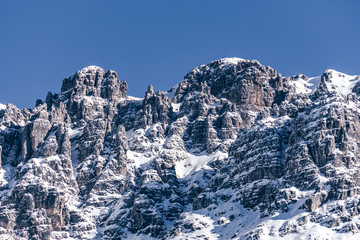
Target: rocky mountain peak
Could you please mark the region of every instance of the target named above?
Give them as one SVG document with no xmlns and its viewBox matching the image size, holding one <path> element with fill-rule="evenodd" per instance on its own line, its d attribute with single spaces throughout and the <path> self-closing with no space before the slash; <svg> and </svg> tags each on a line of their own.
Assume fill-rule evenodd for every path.
<svg viewBox="0 0 360 240">
<path fill-rule="evenodd" d="M 318 83 L 315 91 L 313 91 L 317 97 L 325 96 L 329 94 L 336 95 L 340 95 L 344 97 L 348 96 L 348 95 L 353 93 L 358 94 L 359 92 L 360 76 L 356 75 L 350 75 L 331 69 L 327 69 L 329 70 L 325 70 L 321 76 L 316 78 Z"/>
<path fill-rule="evenodd" d="M 84 67 L 82 70 L 76 72 L 76 74 L 68 78 L 64 79 L 61 89 L 61 94 L 68 98 L 88 96 L 99 97 L 107 99 L 118 99 L 127 97 L 127 83 L 124 81 L 120 81 L 116 72 L 112 70 L 106 72 L 103 68 L 95 66 Z"/>
<path fill-rule="evenodd" d="M 236 57 L 231 57 L 233 58 L 222 58 L 218 60 L 214 60 L 220 62 L 221 64 L 228 65 L 238 65 L 239 63 L 249 61 L 249 60 L 244 59 Z"/>
<path fill-rule="evenodd" d="M 103 72 L 104 74 L 105 70 L 104 69 L 98 66 L 92 65 L 85 67 L 82 69 L 76 72 L 80 75 L 92 75 L 97 72 Z"/>
<path fill-rule="evenodd" d="M 248 60 L 237 58 L 225 58 L 219 60 L 213 61 L 207 65 L 202 65 L 195 68 L 186 75 L 184 81 L 180 83 L 175 95 L 175 99 L 181 99 L 190 92 L 195 91 L 202 91 L 205 82 L 207 86 L 208 86 L 212 95 L 218 98 L 225 98 L 237 104 L 244 105 L 252 105 L 260 107 L 267 106 L 271 106 L 278 91 L 288 91 L 289 83 L 287 79 L 284 80 L 277 72 L 270 67 L 266 67 L 255 60 Z"/>
<path fill-rule="evenodd" d="M 103 79 L 105 74 L 105 70 L 102 68 L 95 66 L 84 67 L 83 69 L 78 71 L 72 76 L 63 80 L 63 83 L 61 89 L 61 93 L 67 92 L 68 91 L 76 87 L 86 86 L 91 87 L 98 87 Z M 86 91 L 85 94 L 87 94 Z"/>
<path fill-rule="evenodd" d="M 149 85 L 145 94 L 145 99 L 149 99 L 148 98 L 153 96 L 154 94 L 154 87 L 151 85 Z"/>
</svg>

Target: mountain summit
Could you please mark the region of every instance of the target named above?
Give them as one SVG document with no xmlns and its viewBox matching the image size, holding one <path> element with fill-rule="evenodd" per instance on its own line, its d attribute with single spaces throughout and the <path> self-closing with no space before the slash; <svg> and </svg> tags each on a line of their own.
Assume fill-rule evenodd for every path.
<svg viewBox="0 0 360 240">
<path fill-rule="evenodd" d="M 0 105 L 0 239 L 280 239 L 360 239 L 360 107 L 360 77 L 347 75 L 333 70 L 327 70 L 320 76 L 311 78 L 301 74 L 285 78 L 275 70 L 256 61 L 237 58 L 223 58 L 195 68 L 185 75 L 184 80 L 167 92 L 157 91 L 150 84 L 142 98 L 127 96 L 127 82 L 120 81 L 116 72 L 95 66 L 89 66 L 64 79 L 60 93 L 49 93 L 44 100 L 37 100 L 34 109 L 19 109 L 12 104 Z"/>
</svg>

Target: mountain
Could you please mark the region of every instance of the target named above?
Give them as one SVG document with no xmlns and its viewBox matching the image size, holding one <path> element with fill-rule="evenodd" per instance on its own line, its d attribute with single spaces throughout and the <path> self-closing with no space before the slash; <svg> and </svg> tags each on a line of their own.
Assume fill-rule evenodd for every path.
<svg viewBox="0 0 360 240">
<path fill-rule="evenodd" d="M 291 77 L 284 77 L 275 70 L 256 61 L 237 58 L 224 58 L 195 68 L 185 75 L 185 79 L 167 92 L 157 91 L 150 84 L 143 99 L 127 96 L 127 82 L 119 80 L 116 72 L 95 66 L 86 67 L 63 81 L 60 93 L 48 93 L 44 100 L 37 100 L 34 109 L 19 109 L 12 104 L 0 105 L 0 239 L 281 239 L 360 239 L 360 131 L 360 76 L 352 76 L 328 69 L 319 77 L 310 78 L 301 74 Z"/>
</svg>

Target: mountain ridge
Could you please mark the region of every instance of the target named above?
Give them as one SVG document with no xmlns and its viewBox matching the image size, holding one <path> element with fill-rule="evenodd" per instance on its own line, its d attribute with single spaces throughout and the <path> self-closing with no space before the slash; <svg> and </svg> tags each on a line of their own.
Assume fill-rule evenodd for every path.
<svg viewBox="0 0 360 240">
<path fill-rule="evenodd" d="M 350 239 L 359 235 L 360 223 L 358 212 L 360 180 L 358 176 L 360 151 L 359 92 L 359 76 L 351 76 L 329 69 L 319 77 L 310 78 L 301 74 L 291 77 L 284 77 L 272 68 L 261 65 L 258 61 L 235 58 L 223 58 L 195 68 L 185 75 L 184 80 L 167 92 L 157 91 L 150 84 L 142 99 L 127 96 L 127 82 L 119 80 L 117 72 L 94 66 L 85 67 L 63 81 L 60 93 L 48 93 L 45 100 L 37 100 L 34 108 L 21 110 L 10 104 L 0 110 L 0 161 L 2 168 L 0 174 L 0 236 L 11 239 L 185 239 L 207 238 L 212 239 L 299 239 Z"/>
</svg>

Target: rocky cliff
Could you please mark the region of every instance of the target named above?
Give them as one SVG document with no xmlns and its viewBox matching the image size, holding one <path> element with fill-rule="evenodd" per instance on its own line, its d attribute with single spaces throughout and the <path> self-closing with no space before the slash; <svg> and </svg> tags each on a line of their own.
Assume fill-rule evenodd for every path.
<svg viewBox="0 0 360 240">
<path fill-rule="evenodd" d="M 34 109 L 19 109 L 12 104 L 0 105 L 0 239 L 280 239 L 360 239 L 360 109 L 360 77 L 347 75 L 333 70 L 327 70 L 319 77 L 310 78 L 304 75 L 284 77 L 272 68 L 261 65 L 258 61 L 235 58 L 225 58 L 195 68 L 186 75 L 183 81 L 167 92 L 155 91 L 150 84 L 143 99 L 127 96 L 127 82 L 119 80 L 117 73 L 94 66 L 86 67 L 63 81 L 60 93 L 49 93 L 44 100 L 37 100 Z"/>
</svg>

